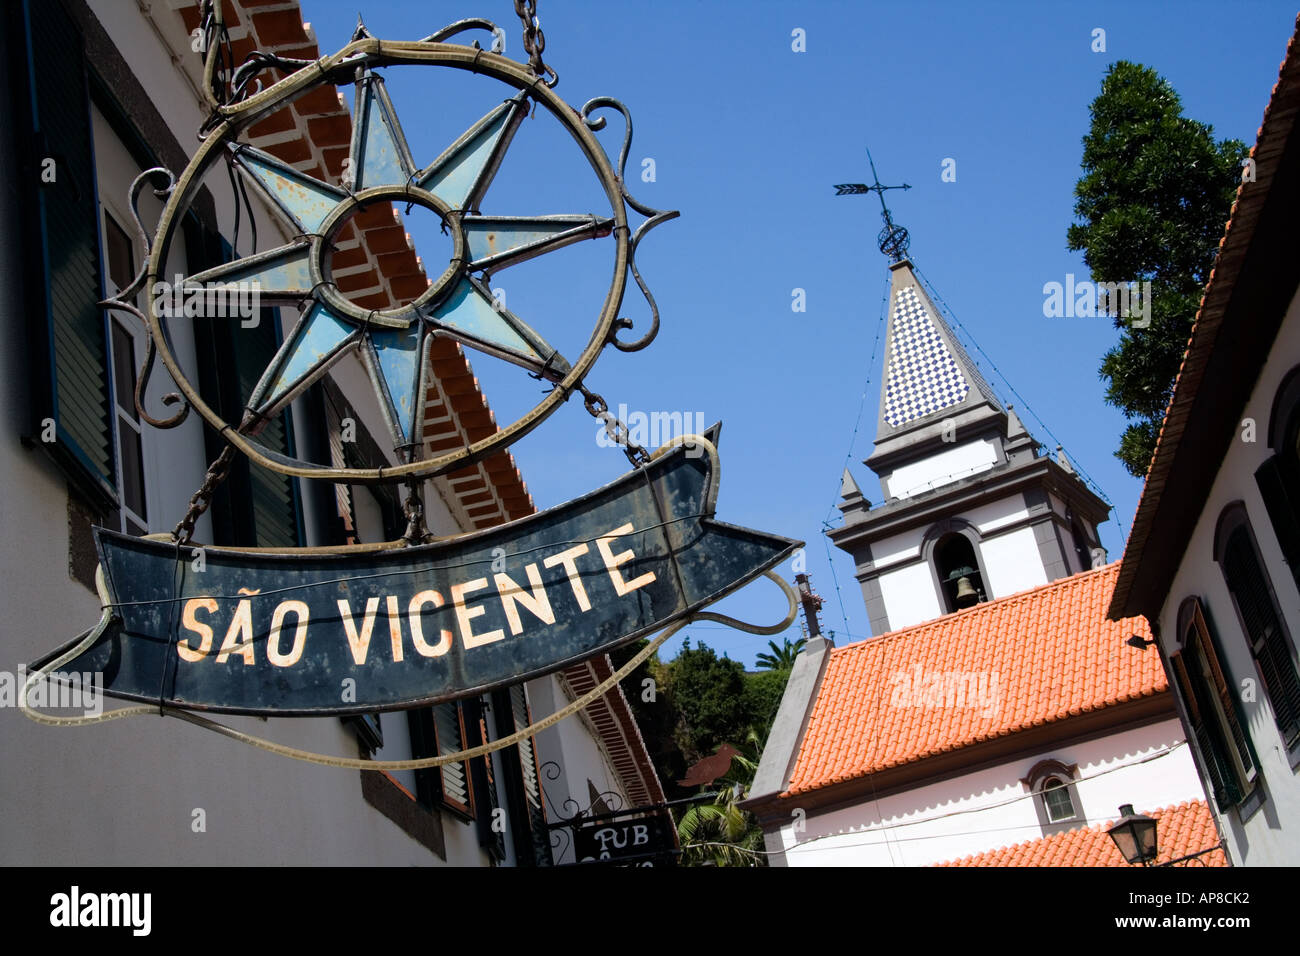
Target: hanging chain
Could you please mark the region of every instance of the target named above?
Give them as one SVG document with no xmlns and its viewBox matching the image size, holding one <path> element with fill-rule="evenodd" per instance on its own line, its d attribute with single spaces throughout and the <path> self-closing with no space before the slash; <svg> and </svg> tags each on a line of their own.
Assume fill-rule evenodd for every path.
<svg viewBox="0 0 1300 956">
<path fill-rule="evenodd" d="M 184 517 L 172 532 L 173 537 L 178 545 L 187 544 L 191 539 L 196 521 L 210 506 L 212 497 L 218 485 L 227 478 L 235 453 L 235 447 L 228 444 L 219 456 L 211 464 L 200 487 L 191 497 L 188 509 Z"/>
<path fill-rule="evenodd" d="M 590 390 L 580 383 L 577 388 L 584 398 L 584 406 L 587 412 L 602 423 L 609 438 L 623 450 L 630 463 L 635 467 L 642 467 L 650 462 L 652 456 L 646 449 L 631 439 L 630 432 L 626 424 L 609 410 L 608 405 L 602 396 Z"/>
<path fill-rule="evenodd" d="M 545 37 L 536 14 L 536 0 L 514 0 L 515 10 L 520 19 L 524 30 L 523 43 L 524 49 L 529 55 L 529 65 L 535 75 L 539 77 L 549 76 L 551 79 L 545 81 L 547 86 L 553 88 L 558 82 L 558 77 L 555 71 L 543 62 L 542 55 L 545 48 Z"/>
<path fill-rule="evenodd" d="M 407 483 L 408 495 L 403 503 L 403 513 L 407 520 L 407 526 L 402 538 L 410 545 L 416 545 L 426 543 L 431 540 L 431 536 L 425 524 L 424 517 L 424 508 L 419 489 L 421 482 L 413 481 Z"/>
</svg>

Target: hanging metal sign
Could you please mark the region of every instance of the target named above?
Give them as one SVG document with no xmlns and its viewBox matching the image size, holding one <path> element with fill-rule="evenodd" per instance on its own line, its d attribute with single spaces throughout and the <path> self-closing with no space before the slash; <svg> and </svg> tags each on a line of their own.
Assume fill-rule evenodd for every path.
<svg viewBox="0 0 1300 956">
<path fill-rule="evenodd" d="M 655 813 L 611 815 L 593 822 L 574 823 L 572 830 L 577 863 L 607 863 L 611 865 L 638 866 L 673 866 L 676 861 L 677 845 L 672 828 L 672 822 L 666 811 Z"/>
<path fill-rule="evenodd" d="M 300 759 L 370 770 L 435 766 L 463 754 L 387 763 L 314 754 L 257 740 L 192 712 L 291 715 L 355 714 L 414 707 L 467 696 L 555 671 L 656 630 L 667 629 L 614 675 L 554 715 L 482 749 L 497 749 L 596 699 L 688 621 L 709 618 L 761 633 L 777 633 L 794 618 L 794 595 L 782 581 L 791 608 L 783 624 L 760 629 L 702 609 L 777 565 L 801 543 L 714 520 L 719 468 L 715 429 L 690 447 L 642 448 L 586 380 L 606 346 L 633 353 L 651 344 L 660 326 L 657 306 L 636 265 L 636 248 L 649 231 L 678 213 L 651 208 L 630 195 L 624 174 L 633 134 L 629 110 L 610 97 L 596 97 L 577 109 L 555 95 L 556 74 L 540 57 L 545 44 L 532 5 L 517 3 L 529 63 L 452 40 L 468 30 L 502 31 L 486 19 L 464 19 L 418 41 L 381 42 L 359 24 L 352 41 L 336 54 L 303 61 L 255 50 L 235 68 L 219 0 L 204 0 L 204 93 L 211 111 L 195 154 L 181 174 L 150 169 L 131 186 L 132 209 L 147 185 L 165 202 L 152 235 L 136 220 L 145 254 L 136 279 L 102 305 L 137 317 L 149 335 L 134 400 L 141 419 L 157 429 L 177 428 L 193 409 L 226 443 L 169 539 L 96 531 L 103 617 L 97 626 L 35 664 L 22 699 L 27 716 L 49 723 L 86 722 L 38 714 L 28 706 L 27 688 L 54 671 L 103 674 L 105 691 Z M 437 540 L 423 526 L 421 483 L 480 462 L 532 431 L 576 393 L 635 468 L 621 479 L 562 506 L 494 529 Z M 404 483 L 409 524 L 403 541 L 347 548 L 225 549 L 191 543 L 196 524 L 237 454 L 282 476 L 351 484 Z M 241 393 L 242 415 L 227 422 L 207 401 L 174 352 L 172 330 L 209 302 L 247 287 L 263 306 L 298 307 L 298 318 L 258 377 Z M 278 451 L 259 436 L 303 394 L 345 360 L 360 361 L 391 440 L 392 458 L 374 468 L 306 460 Z M 584 240 L 601 241 L 612 254 L 612 274 L 586 344 L 569 343 L 569 354 L 493 296 L 493 274 Z M 539 402 L 512 423 L 452 447 L 425 439 L 435 343 L 441 339 L 521 369 L 547 386 Z M 422 208 L 439 218 L 448 264 L 427 271 L 427 286 L 408 302 L 354 301 L 340 289 L 339 246 L 360 231 L 357 221 L 403 205 Z M 607 210 L 528 216 L 496 203 L 492 185 L 525 118 L 540 112 L 556 121 L 591 169 Z M 204 177 L 224 163 L 240 195 L 250 188 L 278 221 L 283 244 L 190 274 L 169 273 L 180 227 L 204 189 Z M 432 67 L 489 83 L 484 113 L 438 154 L 416 159 L 382 75 L 389 68 Z M 250 144 L 251 129 L 324 88 L 332 98 L 353 87 L 352 134 L 340 177 L 303 170 Z M 142 401 L 156 356 L 180 390 L 162 400 L 179 408 L 168 419 L 151 416 Z M 637 339 L 619 339 L 634 323 L 619 314 L 631 279 L 649 306 L 650 322 Z M 612 109 L 625 126 L 616 165 L 596 137 Z M 127 706 L 95 720 L 151 711 Z"/>
<path fill-rule="evenodd" d="M 352 714 L 429 704 L 532 678 L 617 646 L 713 602 L 790 555 L 800 542 L 716 522 L 711 516 L 717 478 L 714 454 L 692 457 L 692 450 L 680 446 L 647 466 L 566 505 L 488 531 L 444 542 L 362 555 L 285 556 L 205 548 L 201 554 L 173 544 L 98 531 L 105 605 L 112 610 L 93 643 L 63 668 L 104 674 L 107 694 L 179 708 L 235 713 L 291 715 Z"/>
</svg>

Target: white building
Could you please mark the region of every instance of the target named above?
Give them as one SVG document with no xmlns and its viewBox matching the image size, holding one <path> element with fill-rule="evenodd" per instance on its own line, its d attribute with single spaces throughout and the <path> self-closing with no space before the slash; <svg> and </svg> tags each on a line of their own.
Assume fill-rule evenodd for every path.
<svg viewBox="0 0 1300 956">
<path fill-rule="evenodd" d="M 1216 819 L 1235 864 L 1276 866 L 1300 863 L 1296 829 L 1300 814 L 1300 688 L 1296 640 L 1300 632 L 1300 305 L 1294 245 L 1300 153 L 1292 141 L 1300 81 L 1299 31 L 1290 43 L 1234 206 L 1190 339 L 1124 555 L 1110 611 L 1113 616 L 1144 615 L 1152 624 Z"/>
<path fill-rule="evenodd" d="M 201 95 L 202 63 L 192 40 L 200 18 L 198 0 L 130 4 L 110 0 L 23 0 L 5 6 L 0 44 L 7 69 L 0 98 L 0 151 L 8 171 L 0 195 L 0 321 L 5 324 L 0 412 L 1 570 L 6 608 L 0 664 L 11 690 L 21 667 L 82 632 L 99 617 L 92 524 L 136 534 L 171 532 L 223 445 L 195 414 L 170 431 L 153 428 L 137 413 L 132 393 L 146 346 L 143 330 L 129 315 L 105 313 L 95 303 L 131 282 L 142 261 L 126 193 L 135 176 L 153 166 L 184 169 L 207 114 Z M 618 809 L 663 801 L 662 790 L 622 692 L 617 689 L 579 715 L 492 756 L 403 775 L 341 770 L 290 761 L 173 720 L 134 718 L 89 728 L 54 729 L 27 721 L 9 696 L 0 699 L 0 860 L 29 864 L 542 864 L 571 862 L 574 852 L 547 825 L 591 807 Z M 228 719 L 233 726 L 309 751 L 390 759 L 446 753 L 505 735 L 566 705 L 612 672 L 603 656 L 516 687 L 433 708 L 366 718 Z M 195 542 L 282 548 L 396 539 L 406 522 L 392 489 L 301 482 L 237 461 L 195 527 Z M 395 462 L 375 393 L 360 363 L 350 355 L 265 428 L 262 441 L 287 454 L 356 467 Z M 171 322 L 174 351 L 212 406 L 237 422 L 252 385 L 297 315 L 284 308 L 261 310 L 255 323 Z M 337 286 L 365 308 L 384 308 L 428 284 L 395 211 L 374 210 L 339 237 L 333 262 Z M 424 486 L 425 519 L 433 534 L 447 535 L 489 527 L 533 513 L 533 504 L 510 454 L 503 452 Z M 323 87 L 252 127 L 248 142 L 304 173 L 336 178 L 348 153 L 352 121 L 344 100 Z M 207 178 L 172 252 L 177 270 L 189 276 L 249 247 L 251 214 L 265 249 L 291 237 L 256 189 L 235 237 L 236 195 L 224 175 Z M 426 450 L 480 439 L 497 428 L 461 347 L 443 340 L 432 351 L 424 435 Z M 295 0 L 252 3 L 224 3 L 235 63 L 254 49 L 310 60 L 320 54 Z M 156 368 L 143 404 L 158 419 L 176 412 L 161 400 L 173 384 Z M 151 232 L 162 206 L 147 189 L 140 209 Z M 356 441 L 337 441 L 343 418 L 356 425 Z M 505 830 L 490 826 L 497 808 L 506 810 Z"/>
<path fill-rule="evenodd" d="M 1218 846 L 1158 654 L 1126 641 L 1150 635 L 1142 618 L 1105 619 L 1119 565 L 1106 565 L 1096 529 L 1109 509 L 1075 473 L 1063 453 L 1044 455 L 1011 409 L 1002 406 L 916 279 L 910 262 L 895 248 L 876 446 L 867 463 L 879 476 L 886 501 L 872 508 L 847 470 L 843 482 L 843 524 L 827 535 L 854 557 L 875 638 L 838 649 L 816 637 L 800 652 L 747 802 L 762 824 L 772 865 L 924 865 L 942 863 L 1069 865 L 1125 864 L 1101 828 L 1126 804 L 1159 817 L 1161 858 L 1169 860 Z M 1217 849 L 1206 860 L 1224 862 Z"/>
</svg>

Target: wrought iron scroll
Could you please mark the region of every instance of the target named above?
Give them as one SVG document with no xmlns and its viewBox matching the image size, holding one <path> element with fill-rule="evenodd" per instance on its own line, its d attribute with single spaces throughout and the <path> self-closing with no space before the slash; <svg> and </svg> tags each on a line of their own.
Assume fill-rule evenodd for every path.
<svg viewBox="0 0 1300 956">
<path fill-rule="evenodd" d="M 128 190 L 128 204 L 138 237 L 144 249 L 141 268 L 128 286 L 98 303 L 104 309 L 132 314 L 148 332 L 148 319 L 131 300 L 142 291 L 146 282 L 151 241 L 139 211 L 139 195 L 152 178 L 156 183 L 161 176 L 166 184 L 152 186 L 155 197 L 162 199 L 169 195 L 175 183 L 175 176 L 165 167 L 155 167 L 138 174 Z M 191 407 L 178 392 L 168 392 L 160 398 L 165 406 L 181 405 L 180 409 L 169 418 L 156 418 L 146 410 L 144 400 L 156 356 L 156 350 L 153 335 L 146 335 L 146 349 L 141 368 L 136 378 L 134 401 L 136 412 L 148 424 L 159 429 L 168 429 L 176 427 L 186 420 Z"/>
<path fill-rule="evenodd" d="M 644 336 L 633 342 L 620 341 L 617 337 L 618 329 L 630 329 L 634 326 L 630 319 L 619 317 L 610 332 L 610 341 L 619 351 L 634 352 L 646 348 L 657 335 L 660 324 L 660 316 L 656 301 L 639 271 L 635 257 L 639 242 L 651 230 L 661 223 L 679 217 L 681 212 L 654 209 L 633 197 L 627 187 L 625 170 L 633 134 L 633 124 L 629 109 L 620 100 L 601 95 L 590 100 L 580 110 L 581 119 L 590 130 L 599 131 L 605 127 L 606 119 L 592 115 L 598 109 L 614 109 L 621 113 L 625 122 L 625 131 L 617 166 L 617 178 L 623 199 L 629 207 L 647 218 L 631 236 L 628 253 L 628 266 L 651 311 L 651 326 Z"/>
</svg>

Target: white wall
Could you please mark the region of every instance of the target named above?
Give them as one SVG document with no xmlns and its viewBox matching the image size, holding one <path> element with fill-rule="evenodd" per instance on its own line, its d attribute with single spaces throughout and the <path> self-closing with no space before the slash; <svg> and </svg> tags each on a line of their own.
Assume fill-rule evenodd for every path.
<svg viewBox="0 0 1300 956">
<path fill-rule="evenodd" d="M 1079 768 L 1075 791 L 1084 826 L 1117 819 L 1119 805 L 1131 802 L 1138 811 L 1148 811 L 1204 797 L 1179 722 L 1171 719 L 1080 743 L 1071 744 L 891 796 L 824 813 L 807 813 L 803 832 L 796 832 L 793 820 L 778 831 L 788 866 L 925 866 L 1042 837 L 1043 833 L 1032 795 L 1020 781 L 1039 760 L 1051 758 Z M 788 801 L 792 812 L 798 808 L 796 799 Z"/>
<path fill-rule="evenodd" d="M 996 537 L 980 540 L 979 549 L 987 574 L 988 597 L 992 600 L 1048 583 L 1032 527 L 1025 527 Z"/>
<path fill-rule="evenodd" d="M 938 617 L 944 612 L 940 605 L 930 568 L 925 562 L 919 562 L 881 575 L 878 580 L 891 631 L 896 630 Z"/>
<path fill-rule="evenodd" d="M 1248 677 L 1255 681 L 1254 701 L 1243 699 L 1242 708 L 1261 767 L 1267 799 L 1254 815 L 1243 821 L 1238 808 L 1218 817 L 1234 863 L 1248 865 L 1300 865 L 1300 845 L 1294 821 L 1300 820 L 1300 785 L 1280 735 L 1257 666 L 1253 660 L 1213 550 L 1215 528 L 1226 505 L 1243 500 L 1268 575 L 1293 642 L 1300 641 L 1300 595 L 1286 565 L 1253 476 L 1256 469 L 1273 454 L 1266 442 L 1272 403 L 1278 387 L 1286 374 L 1300 362 L 1300 300 L 1294 299 L 1242 416 L 1255 421 L 1257 441 L 1242 441 L 1245 430 L 1240 428 L 1218 473 L 1160 613 L 1160 635 L 1167 654 L 1177 642 L 1177 612 L 1185 598 L 1198 595 L 1207 608 L 1223 654 L 1225 677 L 1239 685 Z M 1183 441 L 1195 441 L 1195 435 L 1185 435 Z"/>
<path fill-rule="evenodd" d="M 898 467 L 884 479 L 886 494 L 892 498 L 906 498 L 948 484 L 977 473 L 991 469 L 997 461 L 997 450 L 993 442 L 986 440 L 978 440 L 955 446 L 949 449 L 916 462 Z"/>
<path fill-rule="evenodd" d="M 553 822 L 570 818 L 589 809 L 592 802 L 588 784 L 592 784 L 598 793 L 604 794 L 611 811 L 629 808 L 631 804 L 622 785 L 593 733 L 588 731 L 583 717 L 575 715 L 537 735 L 535 739 L 547 820 Z M 529 681 L 526 686 L 534 721 L 571 703 L 555 674 Z M 574 859 L 571 835 L 566 831 L 553 838 L 552 845 L 556 863 L 573 863 Z"/>
</svg>

